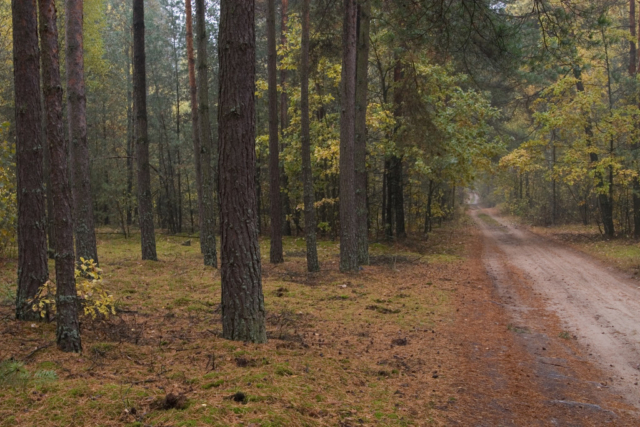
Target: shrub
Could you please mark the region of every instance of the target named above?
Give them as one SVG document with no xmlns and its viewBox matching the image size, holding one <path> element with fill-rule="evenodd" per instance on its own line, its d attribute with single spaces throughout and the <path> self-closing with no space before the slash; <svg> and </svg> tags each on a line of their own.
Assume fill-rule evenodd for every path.
<svg viewBox="0 0 640 427">
<path fill-rule="evenodd" d="M 101 315 L 107 318 L 112 314 L 115 315 L 115 303 L 113 295 L 109 294 L 102 286 L 102 271 L 92 259 L 86 260 L 80 257 L 81 263 L 75 273 L 77 294 L 83 309 L 84 315 L 89 316 L 94 320 Z M 33 310 L 40 313 L 43 318 L 50 314 L 55 313 L 56 309 L 55 294 L 56 296 L 56 284 L 51 281 L 47 281 L 39 290 L 34 299 L 31 301 Z"/>
</svg>

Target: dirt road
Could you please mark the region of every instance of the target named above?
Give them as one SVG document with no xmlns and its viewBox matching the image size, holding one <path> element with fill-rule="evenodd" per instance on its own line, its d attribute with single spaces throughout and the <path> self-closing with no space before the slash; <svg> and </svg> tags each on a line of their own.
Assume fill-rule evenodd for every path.
<svg viewBox="0 0 640 427">
<path fill-rule="evenodd" d="M 594 374 L 594 389 L 608 388 L 611 392 L 622 397 L 631 405 L 640 409 L 640 283 L 585 255 L 527 231 L 496 216 L 489 210 L 474 208 L 471 213 L 483 232 L 485 243 L 483 258 L 485 265 L 504 304 L 516 322 L 532 323 L 544 331 L 546 327 L 544 323 L 545 318 L 559 319 L 563 331 L 560 335 L 567 340 L 578 341 L 572 359 L 599 368 L 599 372 Z M 513 288 L 525 286 L 543 304 L 542 311 L 536 310 L 536 316 L 529 315 L 535 307 L 535 301 L 525 300 Z M 553 366 L 565 366 L 568 361 L 557 359 L 545 362 Z M 545 349 L 532 344 L 540 358 L 545 358 Z M 553 371 L 549 378 L 562 374 Z M 514 281 L 521 282 L 514 287 Z"/>
</svg>

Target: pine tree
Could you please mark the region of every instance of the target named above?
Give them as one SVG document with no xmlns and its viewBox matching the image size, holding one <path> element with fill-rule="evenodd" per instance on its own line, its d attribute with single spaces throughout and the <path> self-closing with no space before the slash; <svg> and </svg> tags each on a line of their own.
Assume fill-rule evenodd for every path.
<svg viewBox="0 0 640 427">
<path fill-rule="evenodd" d="M 315 202 L 311 158 L 310 135 L 309 96 L 309 74 L 310 0 L 303 0 L 302 9 L 301 63 L 300 68 L 301 94 L 300 108 L 301 110 L 301 149 L 302 161 L 305 232 L 307 252 L 307 268 L 309 272 L 318 272 L 320 268 L 318 260 L 316 236 L 316 218 L 314 200 Z"/>
<path fill-rule="evenodd" d="M 141 238 L 142 260 L 157 260 L 151 187 L 149 155 L 149 143 L 147 121 L 146 76 L 145 39 L 144 6 L 144 0 L 133 0 L 133 44 L 134 58 L 133 65 L 135 121 L 138 189 L 138 210 Z"/>
<path fill-rule="evenodd" d="M 59 66 L 57 16 L 54 0 L 39 0 L 40 31 L 42 51 L 42 71 L 47 140 L 50 154 L 50 177 L 49 184 L 51 188 L 52 204 L 56 239 L 54 247 L 54 254 L 56 275 L 57 345 L 63 352 L 78 352 L 82 350 L 78 317 L 78 303 L 75 278 L 75 264 L 72 213 L 72 199 L 68 165 L 68 143 L 64 137 L 62 103 L 63 96 Z"/>
<path fill-rule="evenodd" d="M 217 259 L 215 229 L 215 209 L 213 197 L 214 193 L 214 174 L 212 168 L 212 158 L 213 152 L 209 114 L 209 101 L 207 59 L 207 37 L 205 23 L 205 0 L 196 0 L 196 22 L 198 97 L 198 118 L 202 187 L 202 204 L 203 216 L 201 222 L 200 238 L 204 256 L 204 265 L 217 268 Z"/>
<path fill-rule="evenodd" d="M 87 135 L 86 101 L 84 63 L 83 28 L 83 0 L 65 0 L 66 69 L 68 122 L 72 164 L 72 175 L 74 210 L 74 221 L 76 252 L 76 258 L 93 259 L 97 264 L 98 260 L 90 177 L 90 156 Z"/>
<path fill-rule="evenodd" d="M 261 279 L 261 264 L 258 234 L 257 202 L 255 196 L 255 71 L 255 0 L 222 0 L 220 9 L 219 62 L 220 69 L 218 122 L 219 126 L 219 179 L 221 239 L 222 315 L 224 337 L 233 340 L 266 343 L 265 310 Z"/>
<path fill-rule="evenodd" d="M 280 176 L 278 130 L 278 120 L 277 65 L 275 17 L 275 0 L 268 0 L 267 21 L 268 64 L 268 85 L 269 107 L 269 164 L 271 224 L 270 262 L 275 264 L 284 262 L 283 256 L 282 239 L 282 204 L 280 194 Z"/>
<path fill-rule="evenodd" d="M 340 122 L 340 231 L 340 270 L 346 272 L 358 270 L 358 265 L 356 231 L 357 227 L 356 219 L 355 170 L 355 161 L 354 157 L 355 137 L 356 53 L 357 13 L 356 0 L 344 0 L 342 79 L 341 84 L 341 102 L 342 106 Z"/>
<path fill-rule="evenodd" d="M 12 7 L 16 136 L 17 186 L 18 220 L 18 284 L 16 298 L 16 317 L 20 320 L 36 320 L 41 317 L 32 310 L 29 301 L 35 297 L 39 289 L 48 279 L 45 202 L 44 198 L 43 151 L 40 82 L 40 56 L 38 44 L 36 1 L 12 1 Z"/>
</svg>

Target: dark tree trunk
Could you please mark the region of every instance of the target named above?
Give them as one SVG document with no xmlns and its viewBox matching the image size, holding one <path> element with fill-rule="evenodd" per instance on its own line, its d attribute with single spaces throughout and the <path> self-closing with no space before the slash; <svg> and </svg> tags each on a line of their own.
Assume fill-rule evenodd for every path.
<svg viewBox="0 0 640 427">
<path fill-rule="evenodd" d="M 309 45 L 310 23 L 310 0 L 303 0 L 302 7 L 301 63 L 300 68 L 301 94 L 300 109 L 301 107 L 301 146 L 304 201 L 304 208 L 305 230 L 307 253 L 307 267 L 309 272 L 320 271 L 317 253 L 316 230 L 316 217 L 314 203 L 314 191 L 311 159 L 310 134 L 309 99 Z"/>
<path fill-rule="evenodd" d="M 283 165 L 280 169 L 281 179 L 280 187 L 282 188 L 281 197 L 282 208 L 280 212 L 281 217 L 282 233 L 287 236 L 292 236 L 292 230 L 290 221 L 291 211 L 291 205 L 288 190 L 288 178 Z M 282 68 L 280 72 L 280 82 L 281 90 L 279 110 L 280 118 L 280 131 L 282 136 L 289 124 L 288 119 L 288 98 L 286 89 L 287 85 L 287 80 L 288 74 L 286 69 Z M 288 0 L 281 0 L 281 38 L 280 42 L 282 46 L 287 45 L 288 11 Z M 284 151 L 284 144 L 280 149 Z"/>
<path fill-rule="evenodd" d="M 200 156 L 201 150 L 199 130 L 198 114 L 197 90 L 193 41 L 192 9 L 191 0 L 185 0 L 186 22 L 186 40 L 188 63 L 188 70 L 190 93 L 191 112 L 192 120 L 192 135 L 194 151 L 195 170 L 196 180 L 195 184 L 197 192 L 199 228 L 202 232 L 203 229 L 202 219 L 204 215 L 203 211 L 202 194 L 202 165 Z M 205 253 L 203 239 L 200 240 L 201 254 Z"/>
<path fill-rule="evenodd" d="M 402 156 L 394 155 L 391 159 L 392 181 L 393 185 L 391 189 L 395 219 L 396 238 L 401 239 L 406 237 L 405 227 L 404 200 L 403 194 L 404 190 L 402 168 Z M 397 121 L 395 132 L 396 148 L 400 148 L 400 121 L 403 115 L 403 91 L 402 84 L 404 77 L 403 64 L 397 57 L 394 69 L 394 92 L 393 96 L 394 110 L 394 116 Z"/>
<path fill-rule="evenodd" d="M 197 58 L 198 93 L 198 117 L 202 186 L 202 203 L 203 215 L 200 236 L 205 265 L 217 268 L 217 260 L 215 228 L 214 179 L 214 173 L 212 169 L 212 156 L 213 152 L 209 113 L 209 101 L 207 55 L 207 38 L 205 22 L 205 0 L 196 0 L 196 28 Z"/>
<path fill-rule="evenodd" d="M 630 45 L 630 51 L 629 74 L 631 78 L 635 79 L 637 72 L 637 56 L 636 31 L 636 0 L 630 0 L 630 9 L 629 13 L 630 31 L 631 38 Z M 632 191 L 634 226 L 634 238 L 639 239 L 640 237 L 640 179 L 636 176 L 633 180 Z M 633 146 L 636 156 L 640 145 L 636 142 Z M 639 167 L 638 160 L 637 157 L 635 163 L 636 171 Z M 637 98 L 637 88 L 634 87 L 635 92 Z"/>
<path fill-rule="evenodd" d="M 126 147 L 127 157 L 126 161 L 127 169 L 127 181 L 126 220 L 127 226 L 131 226 L 133 222 L 133 208 L 132 204 L 133 192 L 133 188 L 134 140 L 134 122 L 133 103 L 131 87 L 131 77 L 130 68 L 131 50 L 129 42 L 126 49 L 127 63 L 127 149 Z"/>
<path fill-rule="evenodd" d="M 269 107 L 269 169 L 270 191 L 271 243 L 270 241 L 270 262 L 275 264 L 284 262 L 282 242 L 282 204 L 280 194 L 280 176 L 278 130 L 278 120 L 277 65 L 275 17 L 276 13 L 275 0 L 268 0 L 267 23 L 268 58 L 268 85 Z"/>
<path fill-rule="evenodd" d="M 340 245 L 340 270 L 344 272 L 354 272 L 358 270 L 356 231 L 357 229 L 356 216 L 355 173 L 354 151 L 355 141 L 356 49 L 357 15 L 356 0 L 344 0 L 342 79 L 341 77 L 341 105 L 340 158 L 340 226 L 341 230 Z"/>
<path fill-rule="evenodd" d="M 75 266 L 72 209 L 72 198 L 68 166 L 68 146 L 64 136 L 62 105 L 63 94 L 59 66 L 59 56 L 57 16 L 54 0 L 39 0 L 40 16 L 40 29 L 42 52 L 42 71 L 47 129 L 47 137 L 50 154 L 50 184 L 52 197 L 56 239 L 54 250 L 55 251 L 57 326 L 57 345 L 63 352 L 78 352 L 82 350 L 78 317 L 78 304 L 75 277 Z"/>
<path fill-rule="evenodd" d="M 83 32 L 83 0 L 65 0 L 66 67 L 66 75 L 67 83 L 69 135 L 71 150 L 73 182 L 74 217 L 76 257 L 98 261 L 90 180 L 90 157 L 87 136 L 85 83 L 84 71 Z"/>
<path fill-rule="evenodd" d="M 16 297 L 16 317 L 20 320 L 38 320 L 41 316 L 32 310 L 29 301 L 34 298 L 40 288 L 48 279 L 45 202 L 43 169 L 42 110 L 40 87 L 40 72 L 36 5 L 35 0 L 12 1 L 15 105 L 16 125 L 17 195 L 18 213 L 18 285 Z"/>
<path fill-rule="evenodd" d="M 146 75 L 144 5 L 144 0 L 133 0 L 133 43 L 134 59 L 133 63 L 134 95 L 134 105 L 137 163 L 138 169 L 137 173 L 138 183 L 138 212 L 141 235 L 142 260 L 157 260 L 154 225 L 149 156 L 149 144 L 147 122 Z"/>
<path fill-rule="evenodd" d="M 48 259 L 54 259 L 55 253 L 55 227 L 53 207 L 53 198 L 51 186 L 50 182 L 46 184 L 46 207 L 47 231 L 48 253 Z M 46 131 L 43 134 L 43 139 L 44 147 L 43 151 L 44 169 L 44 177 L 50 177 L 51 173 L 50 157 L 50 153 Z M 43 110 L 43 130 L 46 130 L 47 122 L 47 115 L 46 110 Z"/>
<path fill-rule="evenodd" d="M 219 134 L 219 183 L 221 230 L 221 260 L 223 336 L 228 339 L 261 343 L 266 342 L 265 311 L 261 280 L 261 262 L 258 238 L 255 191 L 255 9 L 254 0 L 222 0 L 220 10 L 219 55 L 219 107 L 218 112 Z"/>
<path fill-rule="evenodd" d="M 357 232 L 357 240 L 358 262 L 362 265 L 369 265 L 368 239 L 368 226 L 367 187 L 366 151 L 367 133 L 366 125 L 367 103 L 368 77 L 369 45 L 370 0 L 361 0 L 358 4 L 357 60 L 356 69 L 356 106 L 355 129 L 355 165 Z"/>
<path fill-rule="evenodd" d="M 395 169 L 395 181 L 396 185 L 395 192 L 395 209 L 396 231 L 396 238 L 401 239 L 406 237 L 404 205 L 404 188 L 403 165 L 403 157 L 394 157 Z"/>
<path fill-rule="evenodd" d="M 387 240 L 391 240 L 393 237 L 393 215 L 395 203 L 393 198 L 395 185 L 393 181 L 394 177 L 390 159 L 386 159 L 384 163 L 383 190 L 383 215 L 384 235 Z"/>
</svg>

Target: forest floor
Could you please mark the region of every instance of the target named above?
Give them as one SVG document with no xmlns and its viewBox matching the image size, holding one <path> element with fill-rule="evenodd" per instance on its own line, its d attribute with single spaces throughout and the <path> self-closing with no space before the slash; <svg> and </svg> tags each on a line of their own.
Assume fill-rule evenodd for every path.
<svg viewBox="0 0 640 427">
<path fill-rule="evenodd" d="M 372 264 L 353 276 L 338 272 L 338 244 L 326 240 L 320 243 L 321 274 L 306 274 L 303 239 L 285 239 L 285 264 L 268 265 L 268 240 L 262 242 L 264 288 L 269 340 L 265 346 L 232 342 L 221 339 L 219 271 L 202 267 L 197 240 L 193 246 L 181 246 L 186 238 L 158 236 L 159 262 L 140 262 L 138 240 L 100 233 L 99 250 L 106 286 L 118 300 L 119 315 L 100 322 L 82 319 L 83 354 L 62 354 L 55 349 L 55 325 L 13 321 L 15 260 L 0 260 L 0 425 L 79 426 L 89 425 L 172 426 L 266 426 L 457 425 L 461 426 L 640 425 L 636 410 L 612 385 L 607 372 L 591 359 L 581 337 L 576 339 L 518 269 L 503 262 L 504 253 L 490 233 L 505 233 L 499 219 L 476 212 L 433 232 L 428 241 L 412 238 L 401 244 L 371 244 Z"/>
</svg>

